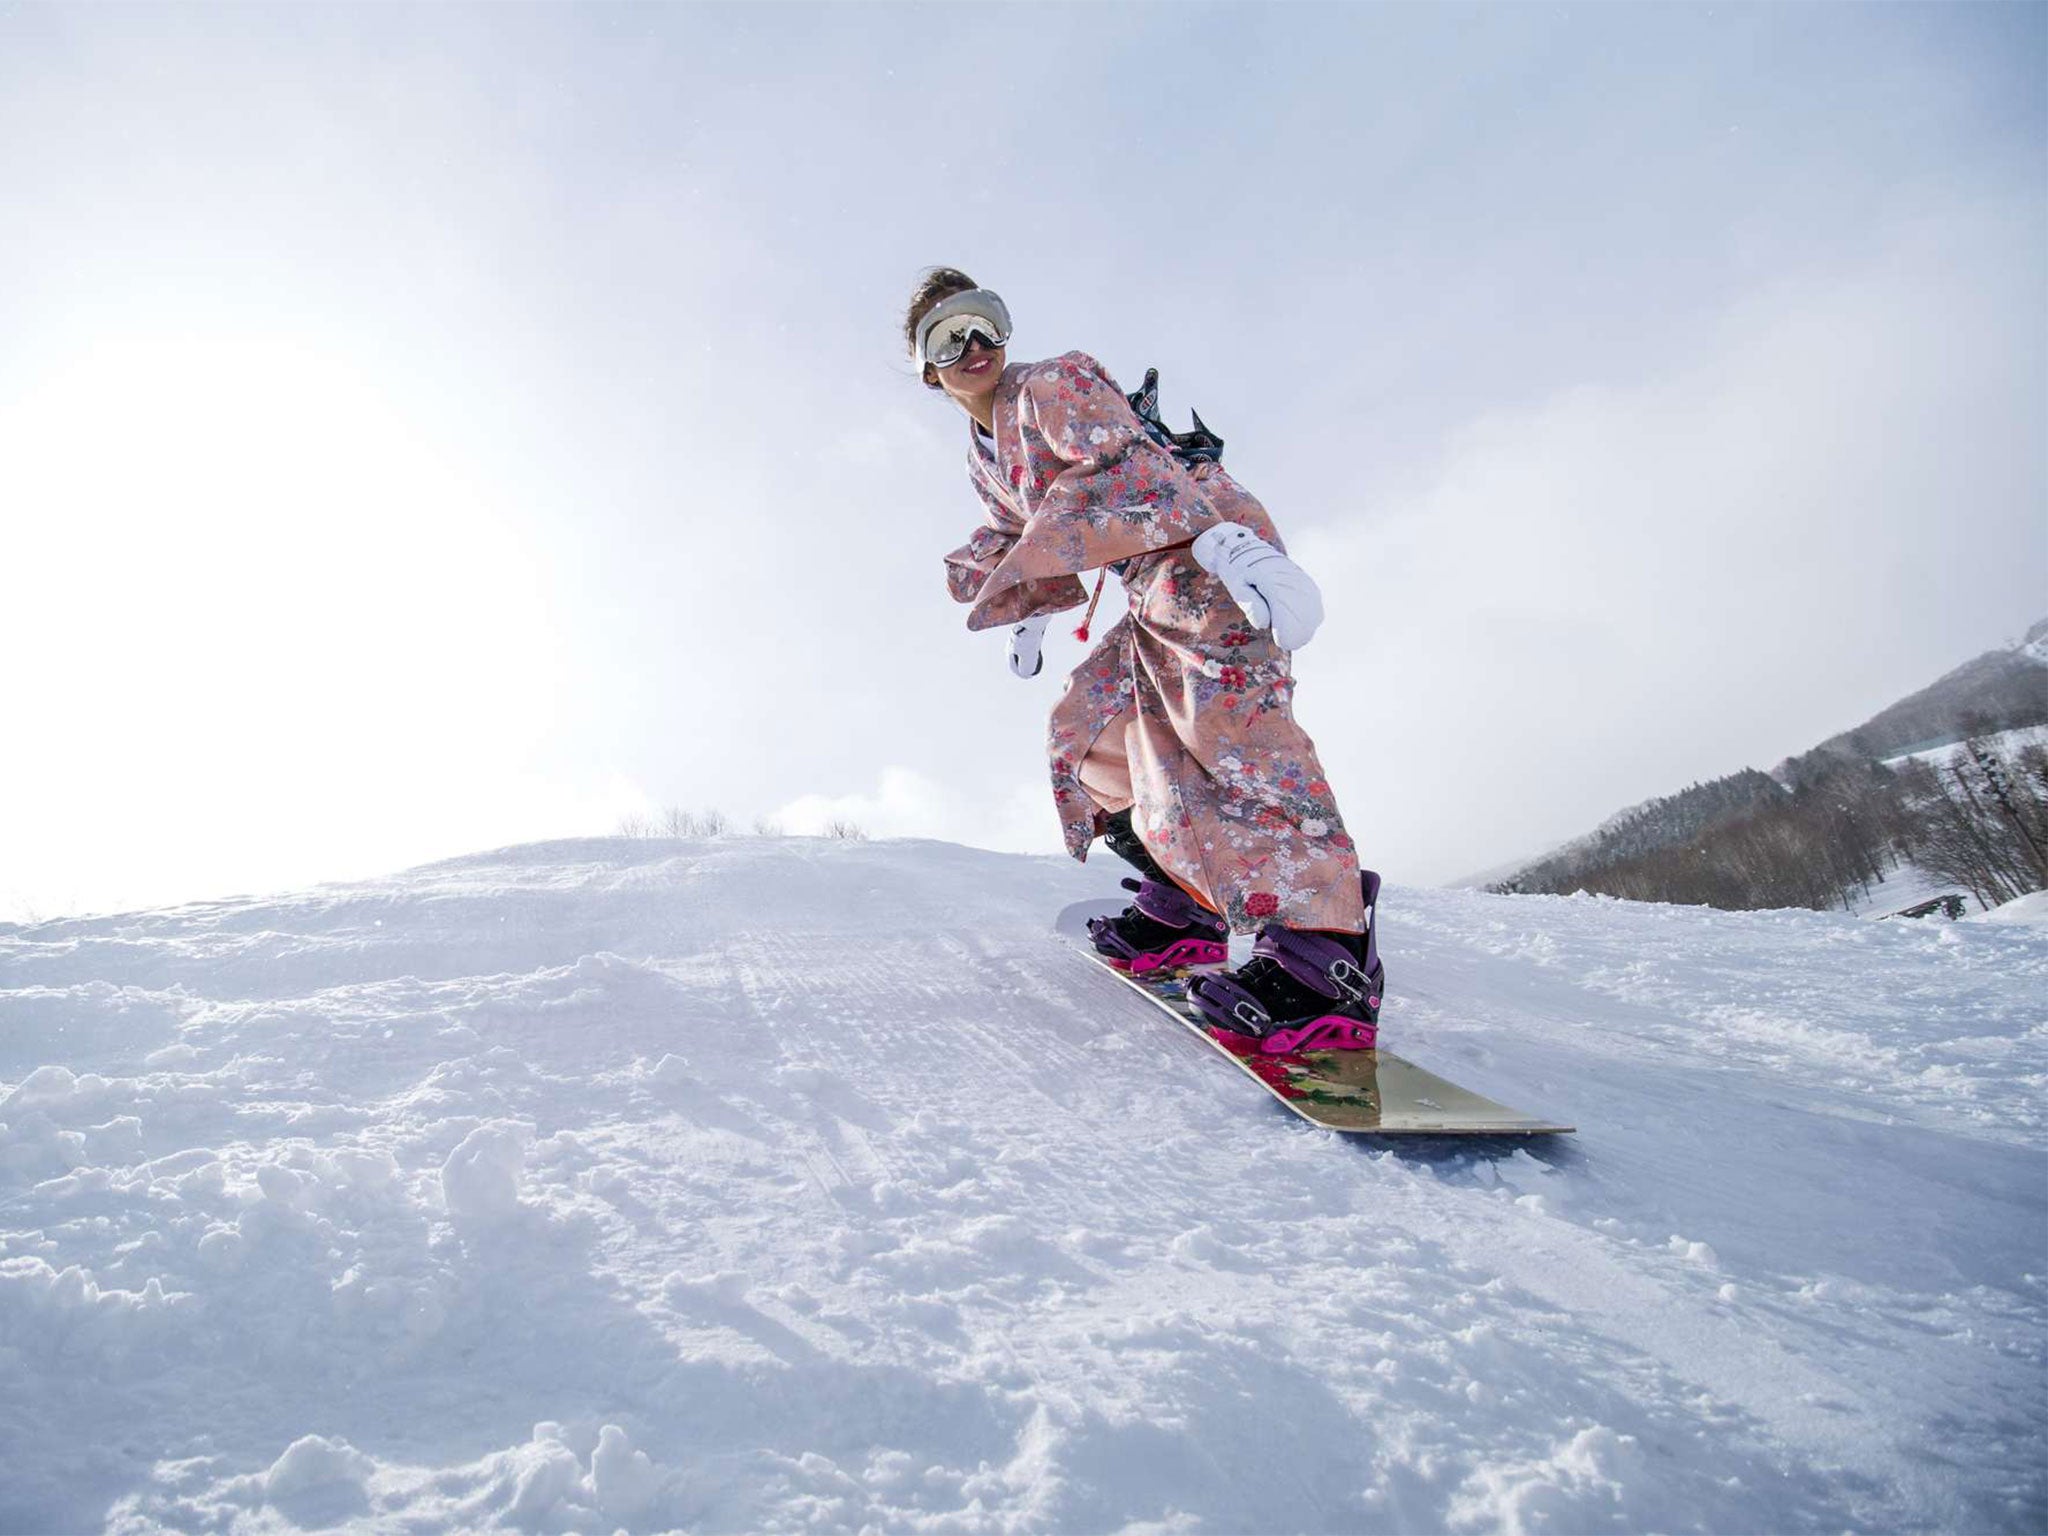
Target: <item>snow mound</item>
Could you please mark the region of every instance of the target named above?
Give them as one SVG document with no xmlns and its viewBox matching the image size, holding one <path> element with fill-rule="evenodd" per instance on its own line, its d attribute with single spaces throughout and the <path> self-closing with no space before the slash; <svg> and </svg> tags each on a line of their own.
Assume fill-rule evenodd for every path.
<svg viewBox="0 0 2048 1536">
<path fill-rule="evenodd" d="M 2048 889 L 2030 893 L 2007 902 L 1987 912 L 1971 915 L 1968 920 L 1986 923 L 2048 926 Z"/>
<path fill-rule="evenodd" d="M 519 1183 L 528 1147 L 535 1137 L 532 1124 L 493 1120 L 472 1130 L 441 1164 L 440 1177 L 444 1203 L 457 1222 L 481 1223 L 501 1219 L 520 1209 Z"/>
<path fill-rule="evenodd" d="M 1388 888 L 1389 1045 L 1479 1091 L 1578 1123 L 1578 1137 L 1525 1144 L 1351 1142 L 1305 1127 L 1048 932 L 1061 905 L 1113 892 L 1117 870 L 937 845 L 758 839 L 688 843 L 590 840 L 497 851 L 354 887 L 0 931 L 0 1530 L 823 1530 L 2033 1530 L 2048 1524 L 2048 1252 L 2048 936 L 2036 921 L 1901 923 Z"/>
</svg>

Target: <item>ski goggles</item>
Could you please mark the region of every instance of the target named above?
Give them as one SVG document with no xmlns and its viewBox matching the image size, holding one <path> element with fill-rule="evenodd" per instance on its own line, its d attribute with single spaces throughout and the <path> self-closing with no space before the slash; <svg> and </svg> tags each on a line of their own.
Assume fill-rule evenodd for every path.
<svg viewBox="0 0 2048 1536">
<path fill-rule="evenodd" d="M 954 295 L 934 307 L 920 322 L 916 333 L 918 362 L 944 368 L 957 363 L 966 352 L 970 337 L 979 335 L 991 349 L 1006 345 L 1012 334 L 1011 317 L 1002 299 L 991 290 L 976 289 Z"/>
</svg>

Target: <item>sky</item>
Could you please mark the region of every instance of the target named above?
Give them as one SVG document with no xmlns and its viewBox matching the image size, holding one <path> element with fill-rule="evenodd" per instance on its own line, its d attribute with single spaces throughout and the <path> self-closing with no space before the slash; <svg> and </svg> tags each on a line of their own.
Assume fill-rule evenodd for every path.
<svg viewBox="0 0 2048 1536">
<path fill-rule="evenodd" d="M 1807 749 L 2048 613 L 2048 7 L 1977 6 L 0 5 L 0 647 L 0 920 L 119 909 L 350 878 L 523 840 L 601 834 L 673 806 L 806 832 L 830 820 L 1027 852 L 1059 848 L 1042 755 L 1045 716 L 1082 647 L 1054 627 L 1045 676 L 1022 684 L 946 595 L 940 560 L 974 528 L 963 415 L 919 386 L 900 342 L 902 307 L 924 267 L 955 264 L 1007 297 L 1015 361 L 1084 348 L 1130 386 L 1156 365 L 1169 422 L 1198 408 L 1327 599 L 1328 622 L 1297 658 L 1298 703 L 1362 853 L 1393 883 L 1446 883 L 1541 852 L 1631 803 Z"/>
</svg>

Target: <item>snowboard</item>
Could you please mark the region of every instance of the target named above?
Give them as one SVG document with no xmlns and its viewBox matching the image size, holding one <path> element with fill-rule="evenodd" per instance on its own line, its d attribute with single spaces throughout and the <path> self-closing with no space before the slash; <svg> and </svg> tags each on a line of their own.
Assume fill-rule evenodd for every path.
<svg viewBox="0 0 2048 1536">
<path fill-rule="evenodd" d="M 1307 1051 L 1267 1056 L 1255 1040 L 1209 1024 L 1185 997 L 1185 979 L 1222 967 L 1198 967 L 1133 976 L 1110 965 L 1092 946 L 1086 926 L 1088 918 L 1117 913 L 1124 904 L 1111 899 L 1073 903 L 1060 913 L 1055 930 L 1104 972 L 1149 1000 L 1181 1026 L 1228 1059 L 1296 1115 L 1328 1130 L 1365 1135 L 1514 1136 L 1570 1133 L 1576 1128 L 1522 1112 L 1460 1087 L 1388 1050 Z"/>
</svg>

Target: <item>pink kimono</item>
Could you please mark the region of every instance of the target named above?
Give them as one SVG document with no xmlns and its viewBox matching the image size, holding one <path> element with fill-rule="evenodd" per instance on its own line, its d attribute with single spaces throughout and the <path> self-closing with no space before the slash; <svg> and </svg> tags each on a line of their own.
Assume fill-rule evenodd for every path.
<svg viewBox="0 0 2048 1536">
<path fill-rule="evenodd" d="M 1242 933 L 1276 920 L 1291 927 L 1359 932 L 1365 927 L 1357 858 L 1309 738 L 1293 719 L 1291 662 L 1266 631 L 1254 629 L 1220 583 L 1196 565 L 1186 545 L 1219 520 L 1240 524 L 1284 548 L 1262 505 L 1216 464 L 1186 465 L 1150 438 L 1118 385 L 1092 356 L 1072 351 L 1053 360 L 1007 366 L 994 393 L 995 464 L 969 442 L 969 476 L 986 509 L 985 522 L 945 562 L 952 596 L 972 605 L 967 626 L 976 631 L 1079 606 L 1087 596 L 1078 574 L 1109 565 L 1121 577 L 1130 608 L 1072 674 L 1050 720 L 1049 747 L 1053 791 L 1068 850 L 1083 861 L 1105 815 L 1130 807 L 1134 829 L 1162 867 Z"/>
</svg>

